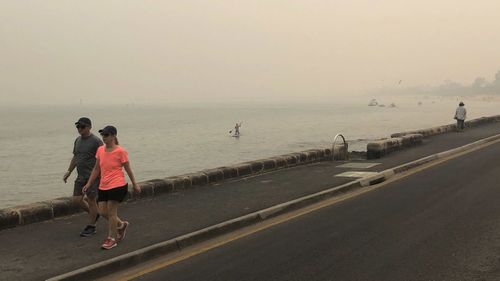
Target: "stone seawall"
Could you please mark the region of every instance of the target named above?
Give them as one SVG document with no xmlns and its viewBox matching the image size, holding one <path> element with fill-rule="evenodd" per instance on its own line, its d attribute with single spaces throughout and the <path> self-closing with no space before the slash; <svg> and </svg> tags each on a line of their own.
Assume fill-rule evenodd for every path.
<svg viewBox="0 0 500 281">
<path fill-rule="evenodd" d="M 301 152 L 293 153 L 222 167 L 160 179 L 156 179 L 140 182 L 139 184 L 142 190 L 141 194 L 136 194 L 129 192 L 127 200 L 134 200 L 154 196 L 204 185 L 224 180 L 254 175 L 286 168 L 323 161 L 332 160 L 332 149 L 311 149 Z M 56 199 L 33 203 L 4 209 L 0 209 L 0 230 L 3 229 L 48 220 L 81 212 L 81 208 L 73 203 L 71 197 L 61 197 Z"/>
<path fill-rule="evenodd" d="M 371 142 L 367 144 L 367 159 L 375 159 L 380 158 L 389 153 L 419 144 L 423 142 L 423 134 L 407 134 L 400 137 L 394 137 L 377 141 Z"/>
<path fill-rule="evenodd" d="M 404 136 L 410 134 L 421 134 L 425 137 L 439 134 L 454 131 L 456 130 L 456 123 L 425 129 L 411 131 L 392 134 L 391 138 Z M 465 127 L 474 127 L 494 122 L 500 122 L 500 115 L 495 115 L 497 116 L 482 117 L 470 120 L 465 122 Z"/>
</svg>

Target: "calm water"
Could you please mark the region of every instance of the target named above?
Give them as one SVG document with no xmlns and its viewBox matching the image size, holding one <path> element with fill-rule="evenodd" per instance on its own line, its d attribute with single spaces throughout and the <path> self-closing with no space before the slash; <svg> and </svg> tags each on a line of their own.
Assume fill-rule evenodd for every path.
<svg viewBox="0 0 500 281">
<path fill-rule="evenodd" d="M 416 99 L 396 100 L 397 108 L 368 107 L 366 99 L 340 104 L 300 105 L 235 105 L 119 106 L 107 108 L 79 106 L 72 108 L 55 107 L 51 108 L 3 109 L 0 114 L 0 192 L 0 208 L 71 195 L 75 172 L 66 185 L 61 180 L 72 156 L 72 146 L 77 133 L 73 123 L 81 116 L 89 116 L 93 121 L 94 132 L 108 123 L 117 126 L 120 143 L 128 150 L 132 167 L 138 181 L 170 176 L 312 148 L 329 147 L 335 134 L 341 132 L 349 140 L 359 140 L 350 142 L 350 150 L 365 150 L 367 140 L 388 136 L 395 132 L 429 127 L 451 123 L 457 100 L 423 100 L 423 105 L 418 107 Z M 478 101 L 465 101 L 470 118 L 499 114 L 497 102 Z M 243 122 L 240 139 L 230 137 L 229 132 L 236 122 Z"/>
</svg>

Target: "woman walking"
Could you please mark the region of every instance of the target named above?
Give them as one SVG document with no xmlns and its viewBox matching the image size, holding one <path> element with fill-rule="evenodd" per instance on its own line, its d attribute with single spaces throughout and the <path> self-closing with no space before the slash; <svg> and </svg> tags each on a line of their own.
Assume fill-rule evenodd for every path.
<svg viewBox="0 0 500 281">
<path fill-rule="evenodd" d="M 108 223 L 108 236 L 102 245 L 102 248 L 107 250 L 116 247 L 117 243 L 125 238 L 127 228 L 129 224 L 128 222 L 120 219 L 117 214 L 118 204 L 124 200 L 128 191 L 128 187 L 123 170 L 124 169 L 132 182 L 133 188 L 135 192 L 140 193 L 140 186 L 136 183 L 135 178 L 131 169 L 127 151 L 119 145 L 117 137 L 117 129 L 113 126 L 107 126 L 99 131 L 105 145 L 99 147 L 96 153 L 96 163 L 92 171 L 90 178 L 83 188 L 84 193 L 100 175 L 100 181 L 98 193 L 98 210 L 100 215 L 107 219 Z"/>
</svg>

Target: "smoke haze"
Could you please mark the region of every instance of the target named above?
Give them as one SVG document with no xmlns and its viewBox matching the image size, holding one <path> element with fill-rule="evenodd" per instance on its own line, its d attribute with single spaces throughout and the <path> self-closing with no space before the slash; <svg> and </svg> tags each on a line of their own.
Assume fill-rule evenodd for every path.
<svg viewBox="0 0 500 281">
<path fill-rule="evenodd" d="M 111 103 L 121 104 L 142 103 L 249 101 L 319 101 L 340 99 L 348 95 L 366 94 L 374 90 L 395 87 L 402 83 L 403 87 L 418 87 L 422 85 L 440 85 L 446 80 L 471 85 L 479 76 L 488 81 L 495 81 L 495 75 L 500 68 L 500 38 L 499 1 L 454 1 L 342 0 L 280 1 L 276 0 L 250 1 L 208 0 L 190 1 L 171 0 L 167 1 L 1 1 L 0 6 L 0 89 L 2 104 L 75 104 L 81 101 L 88 104 Z"/>
</svg>

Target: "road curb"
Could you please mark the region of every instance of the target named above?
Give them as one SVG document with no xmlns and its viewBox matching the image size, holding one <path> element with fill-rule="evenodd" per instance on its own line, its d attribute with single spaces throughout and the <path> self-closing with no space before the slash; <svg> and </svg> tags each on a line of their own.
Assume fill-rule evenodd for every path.
<svg viewBox="0 0 500 281">
<path fill-rule="evenodd" d="M 324 200 L 347 192 L 383 182 L 398 174 L 434 161 L 470 150 L 487 143 L 495 141 L 500 139 L 500 134 L 499 134 L 456 148 L 429 156 L 380 172 L 375 175 L 363 178 L 335 187 L 280 204 L 261 210 L 233 219 L 190 233 L 162 242 L 101 262 L 48 279 L 49 281 L 64 280 L 85 280 L 94 279 L 126 268 L 161 256 L 183 250 L 185 248 L 201 242 L 274 217 Z"/>
<path fill-rule="evenodd" d="M 274 217 L 312 204 L 345 192 L 356 189 L 361 188 L 360 179 L 352 182 L 310 195 L 306 196 L 261 210 L 233 219 L 190 233 L 162 242 L 107 260 L 47 279 L 47 281 L 66 280 L 92 280 L 122 269 L 168 254 L 180 251 L 187 247 L 210 239 Z"/>
<path fill-rule="evenodd" d="M 385 181 L 396 174 L 404 172 L 411 169 L 431 162 L 436 160 L 441 159 L 470 150 L 477 147 L 487 143 L 495 141 L 500 139 L 500 134 L 497 135 L 491 136 L 484 139 L 467 144 L 463 146 L 435 154 L 401 165 L 393 168 L 382 171 L 381 174 L 385 174 Z"/>
</svg>

